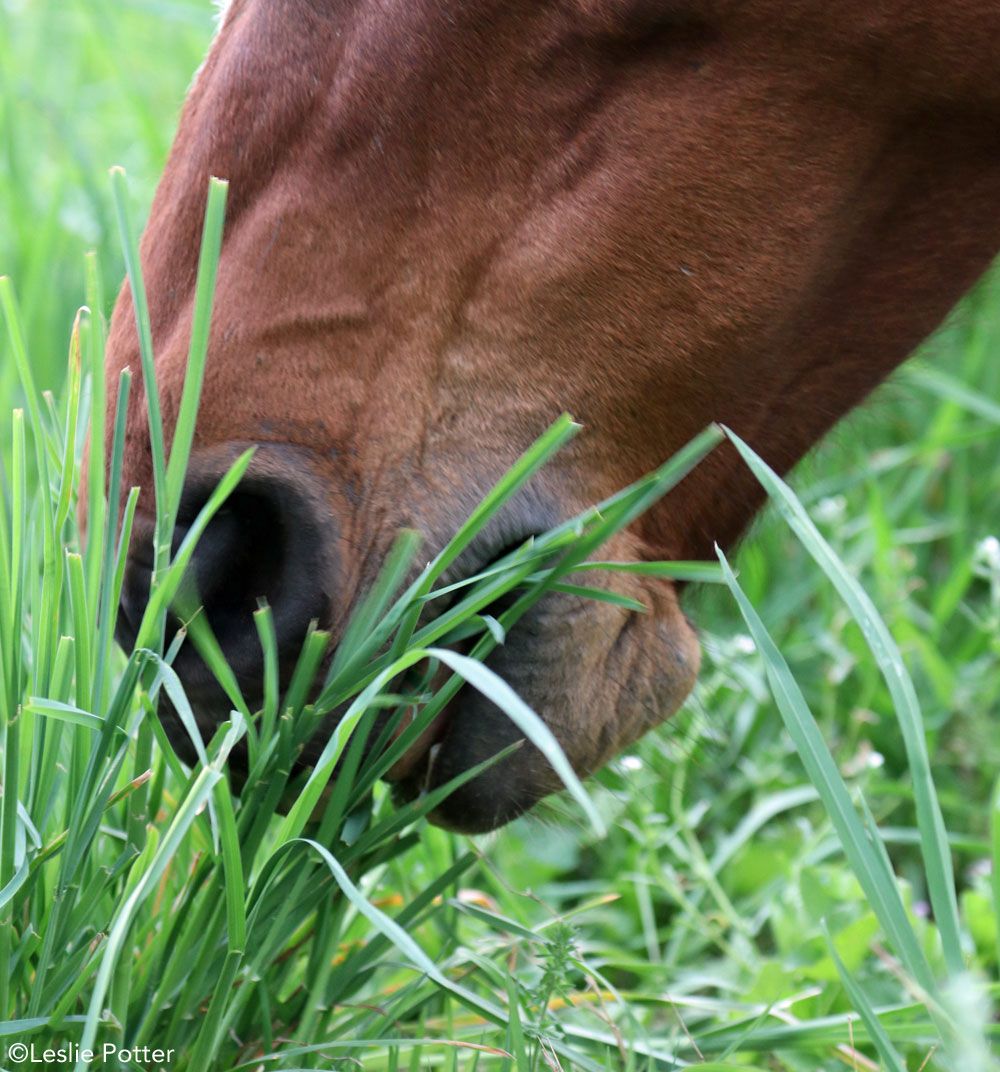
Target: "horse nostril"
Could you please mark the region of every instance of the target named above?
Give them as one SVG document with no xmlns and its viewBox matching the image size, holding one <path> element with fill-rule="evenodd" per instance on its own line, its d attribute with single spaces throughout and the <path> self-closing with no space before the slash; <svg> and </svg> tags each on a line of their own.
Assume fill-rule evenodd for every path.
<svg viewBox="0 0 1000 1072">
<path fill-rule="evenodd" d="M 271 607 L 281 663 L 295 659 L 312 620 L 328 625 L 330 614 L 328 554 L 328 533 L 320 521 L 317 501 L 291 472 L 276 476 L 251 470 L 210 522 L 198 542 L 190 569 L 196 588 L 196 598 L 233 669 L 251 685 L 260 681 L 261 650 L 253 614 L 262 600 Z M 186 486 L 175 543 L 179 543 L 215 484 L 190 478 Z"/>
<path fill-rule="evenodd" d="M 288 566 L 290 534 L 274 497 L 237 490 L 210 522 L 198 543 L 192 560 L 197 602 L 203 609 L 224 650 L 245 631 L 260 600 L 265 600 L 274 607 L 281 601 L 281 576 Z M 185 530 L 178 530 L 177 537 L 183 538 Z"/>
<path fill-rule="evenodd" d="M 257 699 L 262 679 L 262 651 L 253 615 L 262 599 L 271 606 L 283 679 L 296 660 L 311 621 L 330 625 L 334 526 L 326 500 L 301 451 L 268 445 L 261 447 L 245 477 L 202 532 L 188 569 L 187 580 L 172 612 L 185 618 L 197 611 L 204 614 L 250 703 Z M 153 522 L 147 518 L 137 518 L 125 571 L 117 635 L 125 647 L 134 642 L 148 600 L 152 561 Z M 231 461 L 227 454 L 190 468 L 182 497 L 173 541 L 175 553 Z M 211 676 L 193 649 L 185 645 L 175 665 L 185 685 L 199 692 L 211 686 Z"/>
</svg>

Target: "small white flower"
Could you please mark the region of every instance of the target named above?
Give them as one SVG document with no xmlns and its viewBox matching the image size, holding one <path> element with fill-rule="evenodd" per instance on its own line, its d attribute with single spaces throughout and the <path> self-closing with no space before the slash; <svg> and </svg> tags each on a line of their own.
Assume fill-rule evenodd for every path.
<svg viewBox="0 0 1000 1072">
<path fill-rule="evenodd" d="M 834 523 L 844 519 L 847 503 L 844 495 L 836 495 L 823 498 L 817 503 L 813 511 L 814 519 L 820 523 Z"/>
<path fill-rule="evenodd" d="M 733 647 L 737 654 L 750 655 L 755 653 L 757 649 L 754 640 L 748 635 L 740 634 L 733 637 Z"/>
<path fill-rule="evenodd" d="M 976 547 L 976 558 L 989 572 L 1000 572 L 1000 539 L 991 535 L 981 540 Z"/>
</svg>

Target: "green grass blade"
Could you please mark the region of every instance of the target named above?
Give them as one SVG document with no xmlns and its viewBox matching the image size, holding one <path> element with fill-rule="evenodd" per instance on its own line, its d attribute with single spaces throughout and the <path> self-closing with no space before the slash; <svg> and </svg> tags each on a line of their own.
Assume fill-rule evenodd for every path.
<svg viewBox="0 0 1000 1072">
<path fill-rule="evenodd" d="M 923 364 L 911 364 L 906 371 L 906 379 L 917 384 L 937 397 L 958 403 L 968 411 L 986 419 L 995 424 L 1000 424 L 1000 404 L 982 393 L 973 390 L 959 380 L 936 368 Z"/>
<path fill-rule="evenodd" d="M 165 572 L 159 586 L 152 592 L 139 627 L 136 648 L 151 648 L 154 637 L 159 634 L 161 617 L 179 589 L 184 571 L 193 555 L 197 543 L 211 519 L 242 478 L 254 454 L 252 447 L 240 455 L 220 481 L 190 527 L 169 567 Z"/>
<path fill-rule="evenodd" d="M 350 620 L 339 643 L 329 671 L 331 679 L 340 672 L 372 633 L 378 621 L 385 613 L 389 602 L 408 572 L 422 540 L 421 534 L 412 530 L 404 530 L 398 534 L 375 583 L 370 592 L 365 595 Z"/>
<path fill-rule="evenodd" d="M 0 305 L 3 309 L 16 366 L 29 411 L 31 427 L 34 433 L 38 476 L 43 488 L 48 488 L 48 456 L 46 448 L 48 436 L 47 422 L 44 418 L 40 394 L 37 388 L 32 370 L 32 364 L 27 351 L 22 320 L 10 278 L 6 276 L 0 276 Z"/>
<path fill-rule="evenodd" d="M 991 878 L 991 886 L 993 902 L 993 910 L 996 923 L 996 941 L 998 962 L 1000 962 L 1000 777 L 995 782 L 991 801 L 990 816 L 990 853 L 992 865 Z"/>
<path fill-rule="evenodd" d="M 669 579 L 684 582 L 696 583 L 725 584 L 722 572 L 715 563 L 694 561 L 660 561 L 638 562 L 598 561 L 581 562 L 576 568 L 575 572 L 590 570 L 603 570 Z"/>
<path fill-rule="evenodd" d="M 228 929 L 228 946 L 230 953 L 242 956 L 246 946 L 246 920 L 244 874 L 231 794 L 225 779 L 221 779 L 213 788 L 215 808 L 218 819 L 223 871 L 225 883 Z"/>
<path fill-rule="evenodd" d="M 260 738 L 266 741 L 273 738 L 279 703 L 279 669 L 278 646 L 272 611 L 268 606 L 264 605 L 254 612 L 255 625 L 260 639 L 263 656 L 263 704 L 260 726 Z M 251 768 L 255 761 L 251 760 Z"/>
<path fill-rule="evenodd" d="M 429 590 L 433 582 L 465 549 L 505 503 L 509 501 L 542 466 L 579 432 L 581 426 L 564 412 L 501 478 L 487 494 L 437 558 L 425 582 L 425 590 Z"/>
<path fill-rule="evenodd" d="M 601 602 L 620 607 L 641 614 L 648 613 L 649 608 L 643 602 L 615 591 L 561 582 L 550 585 L 550 591 L 573 595 L 595 602 Z M 543 576 L 538 576 L 537 580 L 542 580 Z M 528 577 L 529 583 L 532 578 Z"/>
<path fill-rule="evenodd" d="M 511 499 L 541 467 L 579 431 L 580 427 L 565 412 L 550 427 L 518 460 L 491 489 L 454 536 L 431 564 L 423 576 L 416 594 L 419 597 L 428 594 L 438 576 L 461 554 L 507 501 Z M 420 612 L 419 604 L 415 604 L 398 634 L 393 646 L 392 657 L 396 658 L 409 642 Z"/>
<path fill-rule="evenodd" d="M 131 375 L 128 369 L 123 369 L 120 375 L 112 437 L 111 460 L 102 547 L 98 627 L 98 647 L 91 704 L 96 711 L 103 708 L 108 679 L 113 629 L 118 607 L 118 595 L 114 593 L 116 540 L 119 519 L 120 481 L 123 463 L 127 406 L 131 383 Z M 121 535 L 126 542 L 130 525 L 125 524 Z M 91 540 L 96 535 L 91 531 Z"/>
<path fill-rule="evenodd" d="M 226 205 L 228 182 L 212 177 L 210 181 L 204 221 L 195 292 L 195 302 L 184 385 L 166 471 L 166 509 L 172 524 L 176 516 L 194 435 L 195 422 L 203 383 Z"/>
<path fill-rule="evenodd" d="M 90 315 L 88 326 L 87 365 L 90 394 L 90 416 L 87 467 L 87 527 L 91 537 L 87 541 L 86 553 L 89 602 L 96 607 L 99 593 L 100 535 L 105 528 L 105 486 L 106 386 L 103 366 L 105 335 L 103 316 L 104 300 L 103 288 L 95 254 L 91 252 L 86 259 L 86 292 Z"/>
<path fill-rule="evenodd" d="M 854 1009 L 858 1012 L 867 1029 L 869 1036 L 888 1072 L 907 1072 L 906 1066 L 882 1026 L 876 1013 L 863 989 L 856 981 L 846 967 L 840 957 L 828 928 L 824 920 L 822 927 L 829 951 L 834 962 L 842 984 Z"/>
<path fill-rule="evenodd" d="M 154 360 L 150 317 L 138 245 L 131 222 L 127 204 L 128 196 L 124 169 L 115 167 L 110 170 L 112 195 L 126 267 L 139 343 L 143 383 L 146 395 L 155 496 L 158 510 L 166 503 L 165 493 L 166 470 L 162 416 Z M 154 549 L 154 577 L 169 553 L 169 544 L 165 549 L 159 541 L 163 534 L 158 532 L 158 542 Z"/>
<path fill-rule="evenodd" d="M 92 695 L 91 670 L 92 666 L 91 633 L 90 623 L 94 620 L 88 602 L 83 557 L 79 554 L 68 552 L 66 556 L 75 643 L 76 698 L 78 703 L 90 703 Z"/>
<path fill-rule="evenodd" d="M 504 1022 L 505 1016 L 502 1008 L 459 985 L 444 975 L 407 931 L 370 902 L 354 884 L 338 861 L 323 845 L 306 838 L 299 839 L 319 855 L 345 895 L 358 912 L 372 923 L 407 959 L 415 968 L 428 976 L 440 987 L 452 993 L 471 1008 L 496 1023 Z"/>
<path fill-rule="evenodd" d="M 569 762 L 552 732 L 542 720 L 502 679 L 486 666 L 472 658 L 447 649 L 433 648 L 426 653 L 450 668 L 502 710 L 540 751 L 587 816 L 597 837 L 606 836 L 604 822 Z"/>
<path fill-rule="evenodd" d="M 105 721 L 103 717 L 69 704 L 51 700 L 36 698 L 29 701 L 25 706 L 25 710 L 37 714 L 94 730 L 101 730 Z M 125 730 L 121 727 L 116 727 L 117 731 L 124 734 Z"/>
<path fill-rule="evenodd" d="M 950 975 L 964 975 L 965 962 L 960 933 L 953 867 L 947 834 L 934 786 L 921 715 L 915 690 L 898 647 L 870 598 L 836 556 L 787 485 L 735 434 L 727 430 L 727 434 L 809 553 L 829 577 L 859 625 L 884 677 L 894 705 L 902 732 L 914 788 L 914 797 L 931 902 L 941 934 L 942 944 Z"/>
<path fill-rule="evenodd" d="M 851 801 L 846 787 L 786 662 L 732 573 L 720 549 L 718 554 L 728 585 L 736 600 L 763 660 L 771 689 L 785 725 L 836 829 L 845 853 L 875 913 L 907 970 L 923 990 L 933 996 L 937 991 L 937 986 L 918 939 L 908 918 L 893 875 L 886 872 L 881 854 L 873 845 Z"/>
</svg>

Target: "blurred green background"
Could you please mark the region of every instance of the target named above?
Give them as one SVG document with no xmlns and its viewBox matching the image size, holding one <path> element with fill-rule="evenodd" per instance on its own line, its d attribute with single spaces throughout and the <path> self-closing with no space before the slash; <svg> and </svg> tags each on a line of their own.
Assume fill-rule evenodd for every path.
<svg viewBox="0 0 1000 1072">
<path fill-rule="evenodd" d="M 31 0 L 5 0 L 0 5 L 0 272 L 14 279 L 39 385 L 50 389 L 61 383 L 73 317 L 83 298 L 83 256 L 89 249 L 97 251 L 109 307 L 125 274 L 110 198 L 107 170 L 118 163 L 127 170 L 137 218 L 144 219 L 171 142 L 185 91 L 214 31 L 216 9 L 208 2 L 131 3 L 120 0 L 70 0 L 64 3 Z M 10 361 L 4 361 L 0 375 L 0 399 L 9 398 L 14 374 Z"/>
</svg>

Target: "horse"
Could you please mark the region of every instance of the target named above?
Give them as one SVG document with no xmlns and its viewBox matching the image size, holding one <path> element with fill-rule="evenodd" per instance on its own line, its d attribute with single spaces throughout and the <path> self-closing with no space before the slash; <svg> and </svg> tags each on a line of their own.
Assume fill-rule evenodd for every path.
<svg viewBox="0 0 1000 1072">
<path fill-rule="evenodd" d="M 951 0 L 929 7 L 887 0 L 841 5 L 799 0 L 232 0 L 187 98 L 141 244 L 165 434 L 171 437 L 182 391 L 207 178 L 230 181 L 203 395 L 184 493 L 188 522 L 244 448 L 257 448 L 249 471 L 195 554 L 204 609 L 249 700 L 261 697 L 261 651 L 251 614 L 261 596 L 273 607 L 284 683 L 311 620 L 331 633 L 330 653 L 401 528 L 419 529 L 431 550 L 443 545 L 491 485 L 560 412 L 569 411 L 585 429 L 470 545 L 450 579 L 473 575 L 508 550 L 650 471 L 713 420 L 727 424 L 783 474 L 937 326 L 1000 248 L 1000 12 L 981 0 Z M 552 592 L 531 611 L 487 663 L 541 715 L 579 774 L 591 773 L 678 709 L 699 672 L 698 638 L 672 581 L 624 573 L 614 586 L 648 606 L 648 613 Z M 603 553 L 619 561 L 704 558 L 736 541 L 762 503 L 761 488 L 730 446 L 721 446 Z M 404 793 L 441 785 L 521 736 L 500 709 L 467 687 L 394 773 Z M 433 822 L 464 833 L 496 829 L 560 786 L 540 752 L 525 746 L 462 786 L 432 813 Z M 122 485 L 142 487 L 122 598 L 122 629 L 127 640 L 147 599 L 154 508 L 148 415 L 141 390 L 131 392 Z M 140 366 L 132 296 L 126 283 L 113 310 L 106 361 L 112 412 L 119 371 Z M 204 732 L 228 715 L 229 702 L 195 653 L 182 650 L 176 665 Z"/>
</svg>

